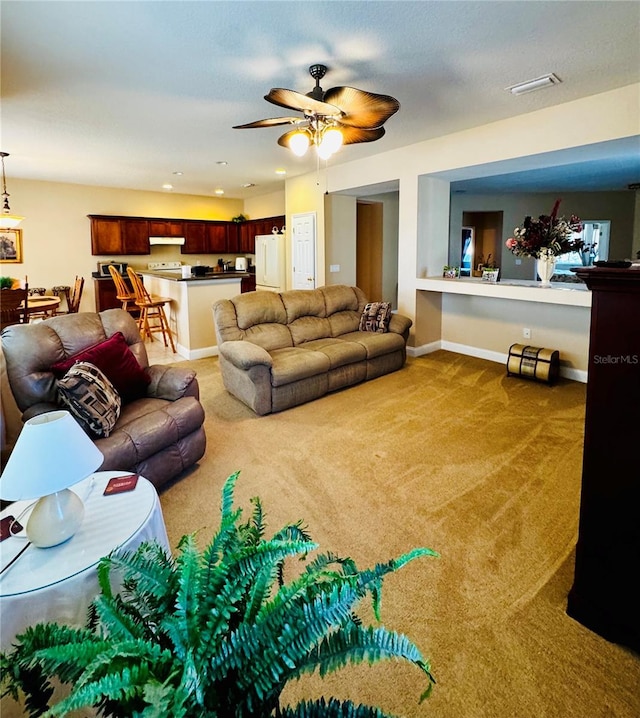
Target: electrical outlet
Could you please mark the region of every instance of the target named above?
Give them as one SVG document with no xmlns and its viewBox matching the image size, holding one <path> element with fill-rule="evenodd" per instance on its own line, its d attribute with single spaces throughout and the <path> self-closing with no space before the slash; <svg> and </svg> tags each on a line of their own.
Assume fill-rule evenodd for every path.
<svg viewBox="0 0 640 718">
<path fill-rule="evenodd" d="M 335 273 L 340 271 L 340 265 L 338 264 L 334 264 L 330 265 L 330 271 L 331 273 Z"/>
<path fill-rule="evenodd" d="M 523 336 L 523 338 L 528 339 L 532 338 L 531 337 L 531 332 L 530 328 L 523 328 L 522 332 Z"/>
</svg>

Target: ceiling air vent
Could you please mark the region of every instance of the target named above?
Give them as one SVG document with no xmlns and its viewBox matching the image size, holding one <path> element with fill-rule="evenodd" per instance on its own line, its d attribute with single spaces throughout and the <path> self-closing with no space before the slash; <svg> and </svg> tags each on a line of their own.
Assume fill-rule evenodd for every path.
<svg viewBox="0 0 640 718">
<path fill-rule="evenodd" d="M 545 88 L 554 85 L 558 84 L 562 81 L 554 74 L 550 73 L 543 76 L 505 88 L 509 92 L 514 95 L 519 95 Z"/>
</svg>

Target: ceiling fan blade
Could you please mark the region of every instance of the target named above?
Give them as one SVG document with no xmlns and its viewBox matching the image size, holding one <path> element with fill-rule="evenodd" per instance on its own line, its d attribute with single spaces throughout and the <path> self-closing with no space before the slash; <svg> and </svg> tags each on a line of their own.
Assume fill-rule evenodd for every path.
<svg viewBox="0 0 640 718">
<path fill-rule="evenodd" d="M 350 87 L 335 87 L 330 89 L 325 93 L 324 102 L 339 107 L 343 114 L 339 123 L 349 126 L 359 128 L 378 128 L 400 109 L 400 104 L 394 97 L 369 92 Z"/>
<path fill-rule="evenodd" d="M 278 118 L 273 118 L 260 120 L 245 124 L 232 127 L 234 129 L 259 128 L 298 123 L 302 121 L 302 118 L 296 117 L 282 117 Z"/>
<path fill-rule="evenodd" d="M 301 93 L 291 90 L 280 88 L 272 88 L 268 95 L 264 95 L 264 99 L 276 105 L 290 109 L 294 109 L 309 115 L 318 115 L 339 117 L 342 111 L 337 107 L 326 102 L 316 100 Z"/>
<path fill-rule="evenodd" d="M 384 136 L 385 132 L 384 128 L 380 127 L 370 129 L 348 126 L 338 122 L 338 126 L 343 136 L 343 144 L 351 144 L 375 141 Z"/>
</svg>

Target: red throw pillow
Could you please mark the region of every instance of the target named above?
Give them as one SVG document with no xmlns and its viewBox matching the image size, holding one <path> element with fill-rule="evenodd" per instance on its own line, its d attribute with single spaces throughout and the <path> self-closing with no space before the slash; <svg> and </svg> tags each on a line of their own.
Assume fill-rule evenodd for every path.
<svg viewBox="0 0 640 718">
<path fill-rule="evenodd" d="M 88 362 L 96 366 L 106 375 L 120 395 L 123 403 L 145 396 L 147 387 L 151 380 L 147 370 L 142 368 L 129 348 L 122 332 L 116 332 L 108 339 L 91 346 L 74 355 L 52 365 L 51 369 L 57 378 L 62 378 L 73 365 L 79 361 Z"/>
</svg>

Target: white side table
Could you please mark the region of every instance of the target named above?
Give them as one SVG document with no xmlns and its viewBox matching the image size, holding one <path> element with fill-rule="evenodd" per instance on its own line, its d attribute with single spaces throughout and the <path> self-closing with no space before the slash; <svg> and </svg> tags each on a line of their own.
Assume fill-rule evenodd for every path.
<svg viewBox="0 0 640 718">
<path fill-rule="evenodd" d="M 115 549 L 133 550 L 145 541 L 155 540 L 171 551 L 156 490 L 148 480 L 140 477 L 134 491 L 106 496 L 102 495 L 108 481 L 112 477 L 126 475 L 131 472 L 108 471 L 95 474 L 71 488 L 83 499 L 85 507 L 84 520 L 78 532 L 65 543 L 49 548 L 28 547 L 12 566 L 0 575 L 0 648 L 4 651 L 9 649 L 16 635 L 38 622 L 54 621 L 71 625 L 84 625 L 89 604 L 99 592 L 96 569 L 99 560 Z M 0 570 L 25 546 L 26 538 L 11 537 L 0 542 Z M 18 501 L 6 508 L 0 516 L 11 515 L 17 518 L 33 501 Z M 26 525 L 27 514 L 19 523 Z"/>
</svg>

